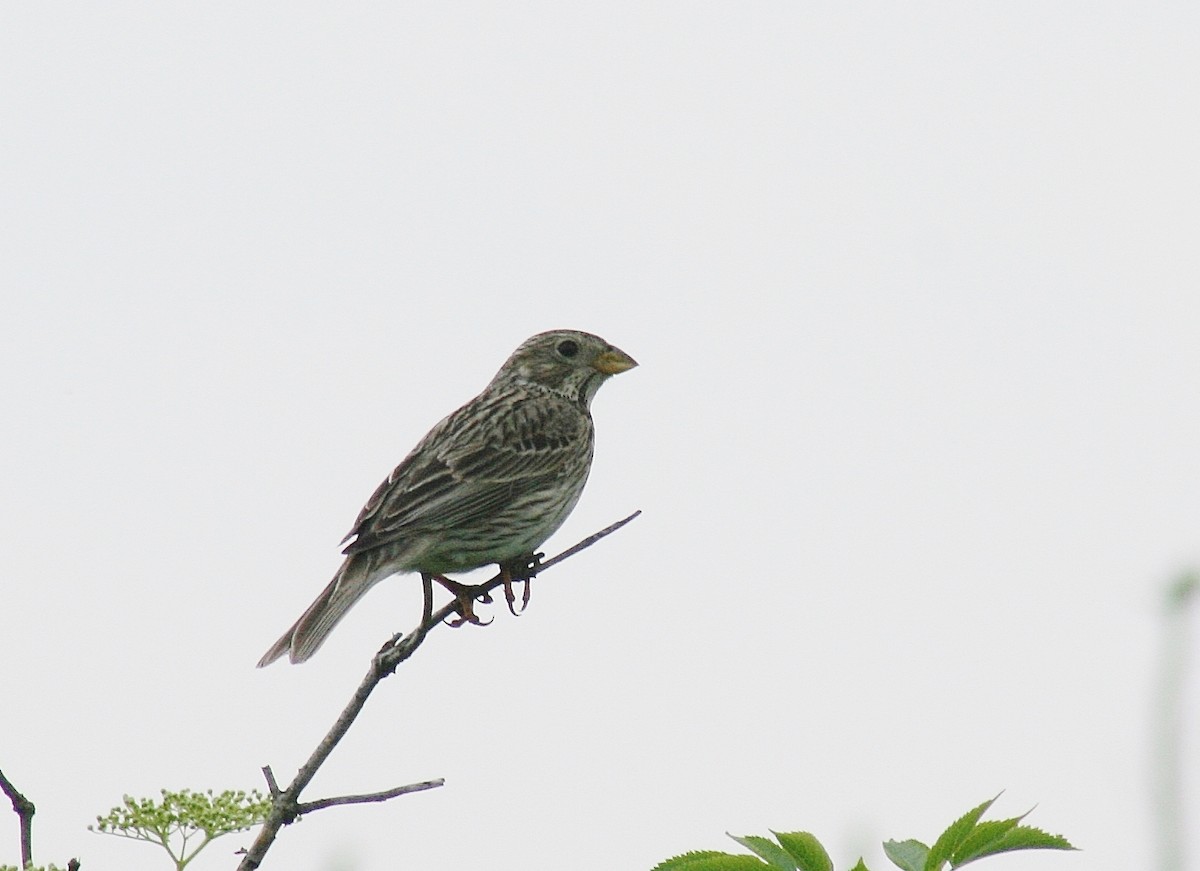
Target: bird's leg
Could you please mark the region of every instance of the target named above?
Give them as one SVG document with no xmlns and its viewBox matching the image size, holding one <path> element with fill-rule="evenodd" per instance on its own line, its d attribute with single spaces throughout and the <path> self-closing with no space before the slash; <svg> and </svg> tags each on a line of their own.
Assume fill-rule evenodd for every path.
<svg viewBox="0 0 1200 871">
<path fill-rule="evenodd" d="M 515 563 L 500 566 L 507 604 L 511 614 L 518 617 L 527 608 L 531 595 L 530 581 L 537 573 L 543 554 L 539 553 L 530 556 Z M 520 581 L 524 583 L 520 610 L 515 609 L 516 596 L 512 586 L 514 581 Z"/>
<path fill-rule="evenodd" d="M 475 614 L 473 605 L 476 600 L 486 604 L 491 602 L 491 597 L 485 592 L 480 594 L 478 586 L 463 584 L 440 575 L 429 575 L 430 579 L 440 584 L 455 597 L 460 617 L 447 621 L 448 625 L 456 628 L 466 623 L 478 625 L 488 625 L 491 621 L 484 622 Z"/>
</svg>

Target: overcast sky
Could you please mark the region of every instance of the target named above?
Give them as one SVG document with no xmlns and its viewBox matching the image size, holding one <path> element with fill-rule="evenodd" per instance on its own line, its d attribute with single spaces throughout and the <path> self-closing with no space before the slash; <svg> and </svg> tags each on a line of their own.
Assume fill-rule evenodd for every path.
<svg viewBox="0 0 1200 871">
<path fill-rule="evenodd" d="M 553 552 L 639 507 L 635 524 L 538 580 L 526 615 L 435 635 L 377 694 L 305 795 L 309 799 L 445 776 L 446 787 L 377 806 L 322 811 L 283 832 L 264 867 L 302 871 L 394 869 L 643 869 L 686 849 L 737 849 L 723 834 L 809 829 L 830 846 L 840 870 L 860 854 L 878 871 L 883 838 L 932 838 L 961 811 L 1005 789 L 996 810 L 1067 835 L 1086 852 L 989 859 L 992 868 L 1109 871 L 1148 867 L 1150 734 L 1162 586 L 1200 558 L 1200 13 L 1184 3 L 608 3 L 7 3 L 0 7 L 0 397 L 0 628 L 0 767 L 35 803 L 38 862 L 82 858 L 85 871 L 163 868 L 155 849 L 84 831 L 126 793 L 260 787 L 263 763 L 288 780 L 341 710 L 381 642 L 419 618 L 419 581 L 401 576 L 377 587 L 309 664 L 255 670 L 256 659 L 319 592 L 339 563 L 338 543 L 377 484 L 436 420 L 475 394 L 526 336 L 557 326 L 595 331 L 640 360 L 596 398 L 597 458 L 581 505 L 546 550 Z M 218 841 L 191 868 L 230 869 L 249 836 Z M 1192 821 L 1200 810 L 1200 747 L 1186 746 Z M 0 861 L 16 863 L 16 819 L 0 820 Z"/>
</svg>

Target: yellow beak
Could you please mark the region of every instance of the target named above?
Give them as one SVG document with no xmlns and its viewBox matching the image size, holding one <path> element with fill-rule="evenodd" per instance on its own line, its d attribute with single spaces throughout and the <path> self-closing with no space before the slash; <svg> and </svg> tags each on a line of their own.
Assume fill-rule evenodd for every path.
<svg viewBox="0 0 1200 871">
<path fill-rule="evenodd" d="M 613 348 L 598 355 L 591 363 L 592 368 L 606 375 L 614 375 L 632 369 L 638 365 L 634 359 L 619 349 Z"/>
</svg>

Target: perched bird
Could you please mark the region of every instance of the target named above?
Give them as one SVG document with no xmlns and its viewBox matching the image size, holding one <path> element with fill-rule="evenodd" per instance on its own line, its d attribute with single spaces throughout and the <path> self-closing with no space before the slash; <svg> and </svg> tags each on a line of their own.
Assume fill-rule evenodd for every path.
<svg viewBox="0 0 1200 871">
<path fill-rule="evenodd" d="M 294 664 L 310 659 L 344 615 L 374 584 L 396 573 L 415 572 L 444 585 L 458 596 L 462 618 L 476 623 L 468 588 L 444 577 L 445 573 L 467 571 L 494 563 L 500 566 L 512 608 L 511 573 L 528 568 L 536 550 L 563 522 L 577 503 L 588 476 L 593 455 L 594 433 L 590 404 L 603 381 L 638 364 L 627 354 L 593 334 L 569 330 L 555 330 L 534 335 L 514 351 L 482 393 L 435 425 L 371 496 L 344 541 L 346 559 L 324 591 L 257 663 L 262 668 L 287 654 Z"/>
</svg>

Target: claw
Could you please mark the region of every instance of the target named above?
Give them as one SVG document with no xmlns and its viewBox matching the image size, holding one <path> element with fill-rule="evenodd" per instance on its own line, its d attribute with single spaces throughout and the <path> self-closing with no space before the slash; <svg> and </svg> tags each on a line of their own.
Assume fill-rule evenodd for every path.
<svg viewBox="0 0 1200 871">
<path fill-rule="evenodd" d="M 493 622 L 490 618 L 488 621 L 483 621 L 468 607 L 468 614 L 454 618 L 447 617 L 444 621 L 450 628 L 458 628 L 469 623 L 474 625 L 483 626 L 489 625 Z"/>
<path fill-rule="evenodd" d="M 508 609 L 513 616 L 520 616 L 520 611 L 516 610 L 515 605 L 516 597 L 513 588 L 513 578 L 511 570 L 507 567 L 501 565 L 501 575 L 505 597 Z"/>
<path fill-rule="evenodd" d="M 520 616 L 528 606 L 531 594 L 530 582 L 537 572 L 544 554 L 538 552 L 512 566 L 501 566 L 501 572 L 507 605 L 510 612 L 513 616 Z M 515 581 L 524 583 L 520 608 L 516 608 L 516 596 L 512 586 Z"/>
<path fill-rule="evenodd" d="M 506 600 L 510 613 L 514 616 L 520 616 L 528 606 L 531 595 L 531 581 L 529 578 L 521 579 L 515 579 L 506 577 L 504 587 Z M 516 596 L 513 587 L 513 581 L 520 581 L 523 585 L 523 589 L 520 608 L 516 608 Z"/>
<path fill-rule="evenodd" d="M 462 584 L 440 575 L 434 575 L 430 578 L 437 582 L 450 592 L 455 597 L 457 609 L 460 616 L 455 618 L 448 618 L 442 622 L 454 629 L 468 623 L 481 626 L 489 625 L 492 621 L 482 621 L 474 611 L 474 602 L 478 601 L 484 604 L 490 604 L 493 600 L 487 592 L 479 593 L 478 587 Z"/>
</svg>

